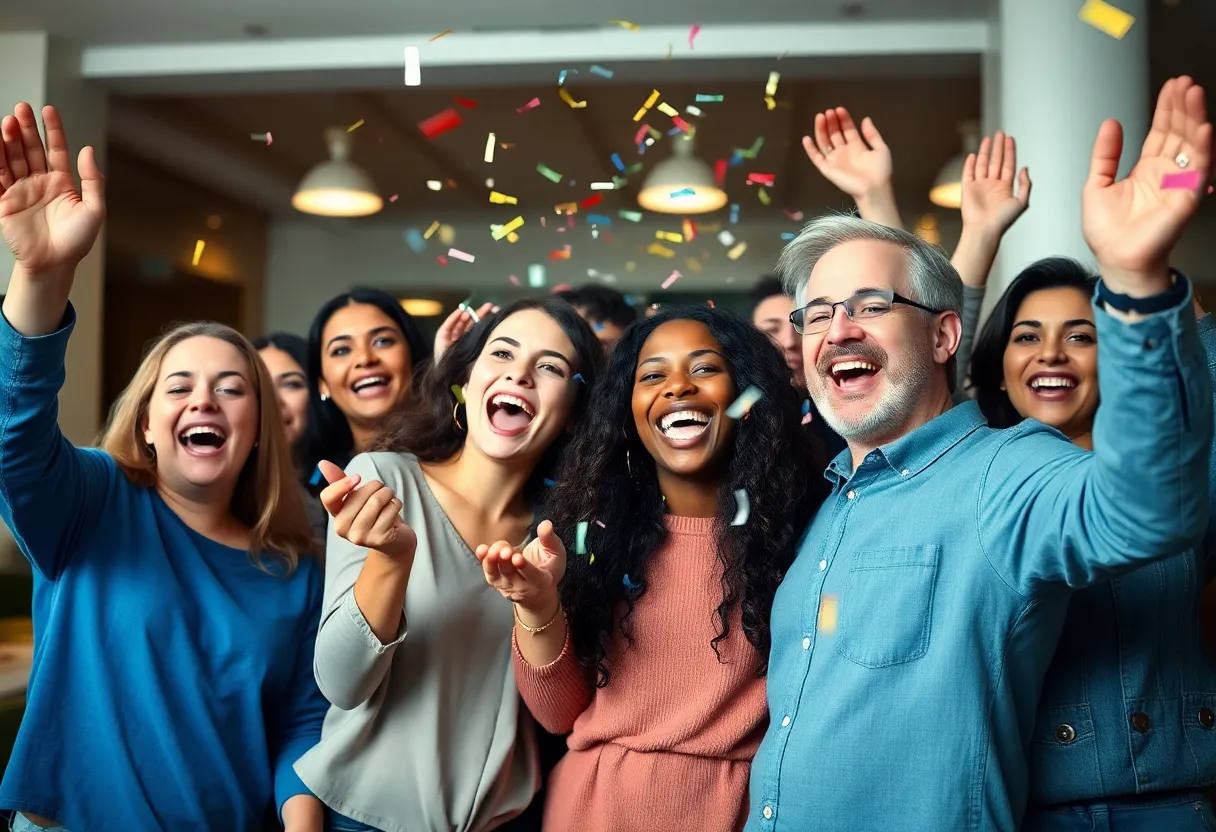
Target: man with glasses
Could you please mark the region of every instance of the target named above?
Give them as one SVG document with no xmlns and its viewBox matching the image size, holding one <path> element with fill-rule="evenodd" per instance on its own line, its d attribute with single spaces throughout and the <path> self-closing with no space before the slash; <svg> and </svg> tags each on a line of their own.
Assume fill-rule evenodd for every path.
<svg viewBox="0 0 1216 832">
<path fill-rule="evenodd" d="M 1127 180 L 1116 181 L 1122 135 L 1113 121 L 1102 125 L 1083 195 L 1082 225 L 1103 277 L 1096 305 L 1101 395 L 1092 453 L 1081 450 L 1041 423 L 1029 421 L 1006 431 L 988 429 L 974 402 L 951 408 L 954 355 L 960 341 L 961 282 L 942 252 L 910 234 L 846 216 L 813 221 L 784 251 L 778 265 L 796 305 L 790 321 L 801 331 L 808 388 L 823 418 L 849 443 L 825 474 L 833 486 L 774 599 L 767 689 L 771 723 L 751 769 L 748 832 L 1017 830 L 1027 799 L 1027 755 L 1041 681 L 1055 649 L 1071 590 L 1174 554 L 1198 540 L 1206 527 L 1208 455 L 1212 440 L 1212 393 L 1185 278 L 1168 270 L 1169 252 L 1198 205 L 1198 194 L 1160 189 L 1162 178 L 1190 165 L 1207 182 L 1211 135 L 1200 92 L 1184 78 L 1167 85 L 1141 158 Z M 1083 725 L 1076 725 L 1078 765 L 1097 752 Z M 1192 742 L 1209 740 L 1196 722 Z"/>
</svg>

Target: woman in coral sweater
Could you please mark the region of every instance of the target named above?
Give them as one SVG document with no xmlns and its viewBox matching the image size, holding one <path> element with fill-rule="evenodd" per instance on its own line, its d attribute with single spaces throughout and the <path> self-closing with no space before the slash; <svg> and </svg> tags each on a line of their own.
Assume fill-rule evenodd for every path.
<svg viewBox="0 0 1216 832">
<path fill-rule="evenodd" d="M 629 329 L 614 351 L 565 458 L 563 470 L 542 511 L 536 538 L 522 549 L 503 541 L 477 548 L 487 581 L 515 603 L 515 670 L 521 694 L 537 720 L 550 732 L 570 733 L 568 753 L 550 776 L 543 829 L 588 832 L 692 828 L 712 832 L 743 828 L 750 762 L 765 729 L 766 711 L 763 676 L 769 647 L 768 618 L 774 592 L 796 550 L 796 536 L 821 498 L 814 451 L 800 425 L 798 397 L 780 355 L 765 335 L 729 313 L 704 308 L 660 313 Z M 762 394 L 743 419 L 730 407 L 742 399 Z"/>
</svg>

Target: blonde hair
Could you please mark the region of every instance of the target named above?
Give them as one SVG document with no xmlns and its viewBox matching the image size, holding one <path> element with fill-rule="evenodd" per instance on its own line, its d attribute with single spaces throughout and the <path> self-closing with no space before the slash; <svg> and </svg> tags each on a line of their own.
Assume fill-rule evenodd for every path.
<svg viewBox="0 0 1216 832">
<path fill-rule="evenodd" d="M 177 344 L 195 337 L 213 338 L 231 344 L 245 358 L 259 406 L 259 436 L 238 479 L 230 507 L 234 516 L 251 529 L 250 557 L 258 567 L 268 571 L 262 555 L 266 552 L 285 563 L 288 573 L 294 570 L 301 555 L 315 552 L 315 544 L 289 446 L 282 424 L 272 379 L 251 343 L 234 329 L 218 323 L 200 322 L 177 326 L 158 339 L 147 352 L 137 372 L 112 407 L 107 425 L 99 440 L 99 446 L 113 458 L 129 480 L 139 486 L 154 487 L 158 476 L 155 452 L 144 439 L 143 424 L 164 357 Z"/>
</svg>

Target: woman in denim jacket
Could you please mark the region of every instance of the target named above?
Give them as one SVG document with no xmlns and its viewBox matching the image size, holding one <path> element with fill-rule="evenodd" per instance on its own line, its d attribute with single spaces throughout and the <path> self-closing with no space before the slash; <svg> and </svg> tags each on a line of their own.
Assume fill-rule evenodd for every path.
<svg viewBox="0 0 1216 832">
<path fill-rule="evenodd" d="M 1032 735 L 1029 803 L 1023 830 L 1212 830 L 1216 822 L 1200 787 L 1216 782 L 1216 670 L 1208 659 L 1200 627 L 1200 601 L 1211 572 L 1206 555 L 1212 535 L 1210 530 L 1202 546 L 1073 594 L 1055 657 L 1046 677 Z M 976 344 L 970 373 L 978 400 L 990 425 L 1003 428 L 1032 417 L 1056 428 L 1077 445 L 1092 449 L 1092 431 L 1098 403 L 1096 338 L 1091 301 L 1097 279 L 1076 261 L 1055 257 L 1032 264 L 1017 276 L 995 307 Z M 1210 372 L 1216 376 L 1216 327 L 1195 303 Z"/>
</svg>

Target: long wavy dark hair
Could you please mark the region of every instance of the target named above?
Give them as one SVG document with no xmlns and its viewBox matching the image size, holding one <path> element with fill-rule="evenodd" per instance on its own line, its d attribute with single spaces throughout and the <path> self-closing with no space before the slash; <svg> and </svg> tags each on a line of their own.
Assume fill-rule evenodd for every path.
<svg viewBox="0 0 1216 832">
<path fill-rule="evenodd" d="M 718 490 L 717 556 L 724 569 L 713 649 L 730 634 L 732 611 L 741 605 L 742 630 L 757 652 L 757 674 L 765 674 L 770 643 L 769 619 L 774 594 L 794 556 L 798 537 L 827 492 L 821 452 L 801 425 L 800 400 L 782 356 L 764 333 L 729 312 L 698 307 L 664 309 L 629 328 L 611 354 L 601 382 L 593 389 L 588 416 L 576 431 L 544 509 L 569 551 L 579 523 L 588 520 L 587 549 L 598 554 L 593 566 L 587 558 L 570 556 L 560 590 L 576 655 L 602 688 L 610 679 L 607 655 L 617 632 L 632 644 L 630 619 L 636 599 L 646 591 L 647 563 L 666 537 L 664 500 L 658 488 L 656 465 L 641 443 L 631 411 L 636 366 L 643 343 L 659 326 L 678 319 L 703 323 L 721 346 L 737 390 L 756 386 L 764 395 L 735 427 L 724 478 Z M 732 526 L 738 488 L 749 494 L 750 516 L 745 525 Z"/>
<path fill-rule="evenodd" d="M 454 424 L 453 411 L 457 404 L 451 387 L 467 383 L 474 363 L 498 325 L 516 312 L 539 309 L 555 321 L 574 346 L 576 366 L 572 370 L 583 378 L 566 428 L 576 425 L 586 411 L 589 395 L 603 366 L 603 350 L 594 333 L 573 307 L 564 301 L 553 299 L 526 299 L 515 302 L 484 318 L 444 353 L 437 364 L 416 381 L 413 395 L 404 407 L 391 418 L 374 449 L 412 454 L 425 463 L 448 460 L 463 448 L 467 434 Z M 546 450 L 525 486 L 524 496 L 535 505 L 546 492 L 545 481 L 552 478 L 569 434 L 568 429 Z M 464 405 L 457 407 L 457 415 L 463 414 Z M 462 416 L 461 423 L 467 425 L 467 419 Z"/>
<path fill-rule="evenodd" d="M 333 401 L 321 401 L 319 388 L 322 362 L 322 337 L 325 325 L 338 309 L 353 304 L 367 304 L 377 307 L 397 325 L 408 344 L 414 376 L 413 383 L 418 384 L 419 376 L 428 365 L 432 354 L 432 345 L 423 335 L 416 322 L 390 294 L 374 289 L 356 288 L 333 298 L 321 307 L 314 318 L 309 331 L 305 369 L 309 387 L 308 422 L 306 433 L 302 440 L 299 456 L 302 474 L 306 483 L 316 490 L 325 486 L 324 481 L 312 482 L 317 464 L 322 458 L 345 468 L 353 456 L 354 441 L 349 422 Z"/>
<path fill-rule="evenodd" d="M 1006 391 L 1000 388 L 1004 378 L 1003 361 L 1019 308 L 1027 297 L 1037 291 L 1056 288 L 1075 288 L 1091 298 L 1099 278 L 1078 261 L 1063 257 L 1050 257 L 1032 263 L 1016 276 L 994 307 L 978 337 L 972 354 L 970 374 L 975 397 L 989 425 L 995 428 L 1008 428 L 1025 419 L 1013 405 Z"/>
</svg>

